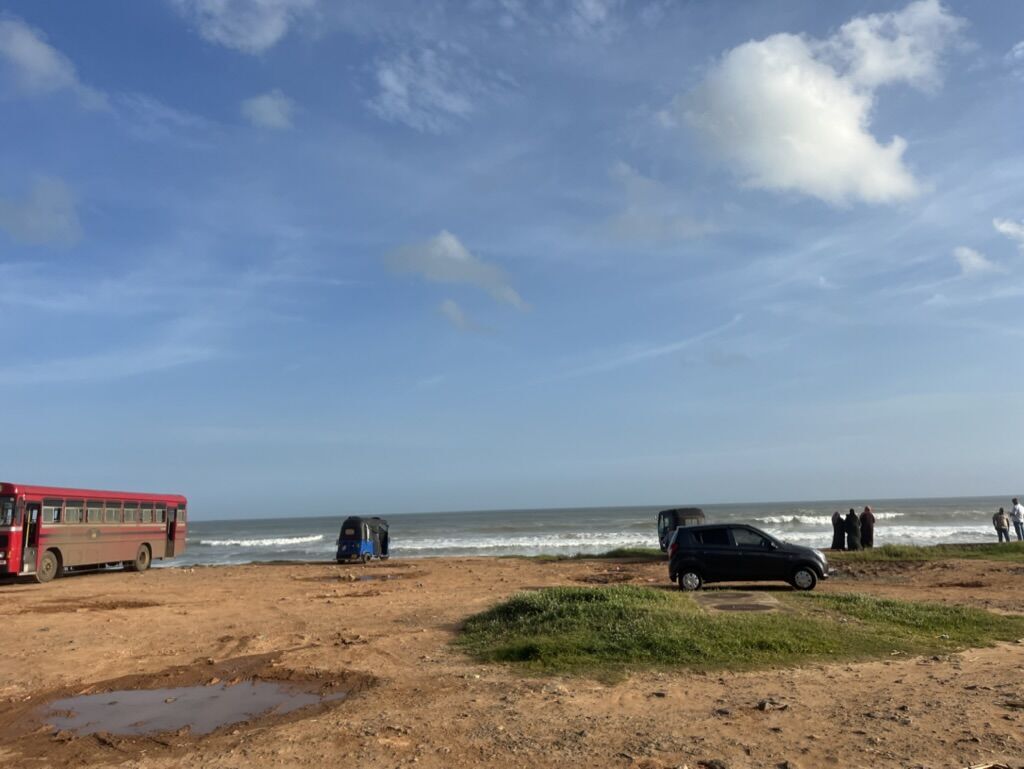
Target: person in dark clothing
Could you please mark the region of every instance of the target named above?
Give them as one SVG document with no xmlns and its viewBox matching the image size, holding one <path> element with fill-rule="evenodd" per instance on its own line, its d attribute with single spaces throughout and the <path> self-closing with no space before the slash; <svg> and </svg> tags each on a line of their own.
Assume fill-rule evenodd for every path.
<svg viewBox="0 0 1024 769">
<path fill-rule="evenodd" d="M 840 551 L 844 549 L 845 533 L 845 526 L 843 517 L 838 510 L 833 513 L 831 520 L 833 529 L 833 535 L 831 549 Z"/>
<path fill-rule="evenodd" d="M 861 540 L 860 521 L 854 509 L 851 508 L 845 519 L 845 524 L 847 543 L 846 549 L 853 551 L 861 549 Z"/>
<path fill-rule="evenodd" d="M 873 532 L 876 519 L 869 505 L 865 507 L 863 512 L 860 516 L 860 542 L 863 549 L 873 548 Z"/>
</svg>

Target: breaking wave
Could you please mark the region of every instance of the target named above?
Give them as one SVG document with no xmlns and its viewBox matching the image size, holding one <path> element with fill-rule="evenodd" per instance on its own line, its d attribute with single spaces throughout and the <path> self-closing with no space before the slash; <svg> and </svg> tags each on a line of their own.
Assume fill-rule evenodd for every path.
<svg viewBox="0 0 1024 769">
<path fill-rule="evenodd" d="M 226 539 L 200 540 L 197 544 L 201 546 L 220 547 L 275 547 L 319 542 L 324 540 L 324 534 L 307 536 L 274 538 Z"/>
</svg>

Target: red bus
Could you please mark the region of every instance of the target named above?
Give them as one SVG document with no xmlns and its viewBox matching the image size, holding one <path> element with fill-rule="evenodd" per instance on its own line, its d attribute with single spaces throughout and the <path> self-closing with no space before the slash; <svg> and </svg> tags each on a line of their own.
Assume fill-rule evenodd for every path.
<svg viewBox="0 0 1024 769">
<path fill-rule="evenodd" d="M 147 570 L 153 560 L 181 555 L 186 548 L 187 501 L 184 496 L 131 493 L 20 485 L 0 482 L 0 575 L 32 575 L 39 582 L 48 582 L 70 568 L 121 565 L 130 570 L 141 571 Z"/>
</svg>

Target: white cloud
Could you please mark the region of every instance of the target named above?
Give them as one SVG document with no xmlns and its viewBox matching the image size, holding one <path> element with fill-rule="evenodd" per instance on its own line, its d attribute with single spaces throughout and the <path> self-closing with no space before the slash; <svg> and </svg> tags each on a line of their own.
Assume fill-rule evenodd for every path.
<svg viewBox="0 0 1024 769">
<path fill-rule="evenodd" d="M 379 92 L 367 103 L 371 110 L 384 120 L 401 123 L 424 132 L 441 133 L 452 128 L 457 122 L 467 119 L 476 109 L 476 100 L 493 90 L 476 75 L 469 61 L 454 61 L 455 50 L 451 48 L 426 49 L 402 52 L 391 59 L 377 61 L 374 75 Z"/>
<path fill-rule="evenodd" d="M 760 41 L 747 42 L 727 52 L 711 70 L 694 96 L 679 102 L 686 119 L 706 136 L 747 185 L 762 189 L 799 192 L 839 205 L 855 200 L 884 204 L 912 197 L 921 187 L 902 161 L 907 142 L 897 135 L 883 145 L 869 131 L 876 89 L 883 84 L 902 82 L 918 88 L 932 88 L 939 82 L 939 60 L 963 22 L 949 14 L 937 0 L 919 0 L 897 13 L 878 14 L 853 19 L 827 40 L 815 40 L 791 34 L 777 34 Z"/>
<path fill-rule="evenodd" d="M 527 305 L 510 284 L 503 270 L 498 266 L 482 261 L 466 249 L 456 236 L 443 230 L 435 237 L 426 241 L 401 247 L 386 256 L 386 260 L 390 267 L 396 271 L 416 274 L 432 282 L 473 285 L 485 291 L 498 301 L 510 304 L 519 309 L 526 309 Z"/>
<path fill-rule="evenodd" d="M 974 249 L 964 246 L 958 246 L 953 251 L 953 255 L 960 267 L 962 275 L 969 276 L 995 272 L 1001 272 L 1002 268 L 992 262 L 979 252 Z"/>
<path fill-rule="evenodd" d="M 67 185 L 59 179 L 38 176 L 33 183 L 26 199 L 22 201 L 0 199 L 0 228 L 8 232 L 14 239 L 30 245 L 74 245 L 81 237 L 81 228 L 74 195 Z"/>
<path fill-rule="evenodd" d="M 621 186 L 625 200 L 624 208 L 609 221 L 612 231 L 621 238 L 656 243 L 667 243 L 699 236 L 714 231 L 713 225 L 694 217 L 683 203 L 675 199 L 670 190 L 662 183 L 644 175 L 631 166 L 623 162 L 617 162 L 611 169 L 610 175 Z"/>
<path fill-rule="evenodd" d="M 124 129 L 136 139 L 153 142 L 172 141 L 195 144 L 197 135 L 210 130 L 213 124 L 199 115 L 172 107 L 151 96 L 139 93 L 122 93 L 115 95 L 114 102 L 117 113 L 122 118 Z"/>
<path fill-rule="evenodd" d="M 573 0 L 569 5 L 568 25 L 571 31 L 578 36 L 586 37 L 598 34 L 605 34 L 614 27 L 615 17 L 615 12 L 621 4 L 621 0 Z"/>
<path fill-rule="evenodd" d="M 993 225 L 996 230 L 1007 237 L 1016 242 L 1019 249 L 1024 253 L 1024 221 L 1018 222 L 1012 220 L 997 218 L 993 220 Z"/>
<path fill-rule="evenodd" d="M 1018 76 L 1024 77 L 1024 39 L 1014 45 L 1012 49 L 1005 55 L 1005 61 L 1008 67 Z"/>
<path fill-rule="evenodd" d="M 439 306 L 439 311 L 443 317 L 459 330 L 467 331 L 473 329 L 474 325 L 467 316 L 459 304 L 451 299 L 445 299 Z"/>
<path fill-rule="evenodd" d="M 296 20 L 314 10 L 318 0 L 170 0 L 177 10 L 194 24 L 204 39 L 245 53 L 258 54 L 269 50 L 283 38 Z"/>
<path fill-rule="evenodd" d="M 244 100 L 241 106 L 242 114 L 254 125 L 258 127 L 280 130 L 291 128 L 292 124 L 293 102 L 277 88 L 267 93 Z"/>
<path fill-rule="evenodd" d="M 74 65 L 66 56 L 46 42 L 45 35 L 16 18 L 0 18 L 0 56 L 18 88 L 26 94 L 43 95 L 68 90 L 76 95 L 84 108 L 100 109 L 106 106 L 106 97 L 100 92 L 83 84 L 79 79 Z"/>
</svg>

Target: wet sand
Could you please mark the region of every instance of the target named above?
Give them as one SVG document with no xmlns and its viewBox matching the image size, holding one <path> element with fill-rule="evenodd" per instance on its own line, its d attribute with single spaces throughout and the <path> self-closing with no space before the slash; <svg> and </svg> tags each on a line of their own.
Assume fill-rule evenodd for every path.
<svg viewBox="0 0 1024 769">
<path fill-rule="evenodd" d="M 395 561 L 348 567 L 331 563 L 260 565 L 84 574 L 41 585 L 15 583 L 0 586 L 6 610 L 0 633 L 0 756 L 6 766 L 235 767 L 251 766 L 468 767 L 763 767 L 958 767 L 995 762 L 1024 767 L 1024 642 L 933 658 L 902 658 L 747 673 L 643 672 L 611 685 L 583 678 L 523 676 L 510 668 L 477 664 L 449 645 L 462 619 L 520 590 L 564 584 L 648 584 L 669 589 L 663 564 L 604 561 L 551 562 L 479 558 Z M 305 709 L 225 726 L 200 737 L 183 730 L 143 737 L 59 733 L 43 724 L 44 703 L 62 697 L 124 689 L 223 685 L 256 679 L 277 681 L 319 693 L 348 692 Z M 965 604 L 997 611 L 1024 611 L 1024 564 L 950 561 L 918 564 L 854 564 L 818 589 Z M 722 600 L 742 604 L 772 602 L 761 586 Z"/>
</svg>

